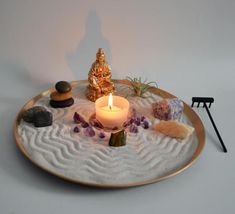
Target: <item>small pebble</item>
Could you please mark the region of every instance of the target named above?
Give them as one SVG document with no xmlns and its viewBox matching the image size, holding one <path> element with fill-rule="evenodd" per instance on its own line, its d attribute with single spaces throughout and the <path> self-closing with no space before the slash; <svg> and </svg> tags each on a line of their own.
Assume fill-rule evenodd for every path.
<svg viewBox="0 0 235 214">
<path fill-rule="evenodd" d="M 70 83 L 69 83 L 65 81 L 61 81 L 57 82 L 55 86 L 56 90 L 60 93 L 65 93 L 71 91 L 72 87 L 71 87 Z"/>
</svg>

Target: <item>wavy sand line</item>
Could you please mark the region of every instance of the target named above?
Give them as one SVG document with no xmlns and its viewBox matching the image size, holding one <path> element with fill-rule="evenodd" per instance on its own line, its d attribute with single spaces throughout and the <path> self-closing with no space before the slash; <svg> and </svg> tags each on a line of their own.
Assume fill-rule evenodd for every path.
<svg viewBox="0 0 235 214">
<path fill-rule="evenodd" d="M 22 121 L 19 127 L 19 131 L 23 145 L 35 161 L 56 173 L 83 181 L 97 183 L 115 183 L 124 184 L 137 181 L 143 181 L 161 176 L 169 173 L 183 164 L 189 159 L 195 150 L 197 143 L 192 135 L 190 138 L 180 141 L 167 137 L 152 130 L 145 130 L 139 126 L 139 134 L 134 134 L 128 133 L 127 140 L 127 145 L 123 147 L 115 148 L 108 146 L 109 133 L 106 133 L 107 136 L 103 141 L 96 136 L 92 138 L 84 136 L 84 131 L 79 124 L 74 124 L 72 117 L 75 111 L 79 112 L 87 121 L 94 112 L 94 103 L 85 99 L 84 93 L 86 85 L 81 85 L 74 88 L 75 104 L 69 108 L 61 109 L 57 109 L 51 108 L 48 104 L 48 97 L 44 97 L 38 101 L 35 105 L 42 105 L 52 112 L 54 117 L 53 126 L 38 129 Z M 155 95 L 145 99 L 133 97 L 129 98 L 132 106 L 136 107 L 139 113 L 144 114 L 153 124 L 159 121 L 152 117 L 151 107 L 151 103 L 161 98 Z M 127 94 L 127 88 L 117 84 L 118 94 Z M 80 127 L 82 132 L 74 134 L 73 129 L 76 126 Z M 179 119 L 185 123 L 190 123 L 184 115 Z M 97 134 L 100 131 L 95 130 Z"/>
</svg>

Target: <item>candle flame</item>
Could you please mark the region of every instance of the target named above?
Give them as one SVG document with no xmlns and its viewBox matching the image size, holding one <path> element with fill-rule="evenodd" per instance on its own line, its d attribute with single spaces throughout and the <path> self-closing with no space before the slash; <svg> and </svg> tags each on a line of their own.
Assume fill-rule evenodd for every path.
<svg viewBox="0 0 235 214">
<path fill-rule="evenodd" d="M 112 93 L 110 93 L 109 96 L 108 100 L 108 104 L 110 111 L 112 109 L 113 101 Z"/>
</svg>

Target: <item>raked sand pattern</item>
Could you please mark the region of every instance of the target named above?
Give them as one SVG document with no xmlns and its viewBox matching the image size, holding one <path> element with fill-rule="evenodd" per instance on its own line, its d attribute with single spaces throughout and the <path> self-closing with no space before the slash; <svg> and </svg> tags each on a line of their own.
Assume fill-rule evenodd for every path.
<svg viewBox="0 0 235 214">
<path fill-rule="evenodd" d="M 108 144 L 110 134 L 106 132 L 106 136 L 103 140 L 98 137 L 99 130 L 96 130 L 96 137 L 85 137 L 82 128 L 80 133 L 74 133 L 73 129 L 76 125 L 73 121 L 73 114 L 76 111 L 87 119 L 95 112 L 95 108 L 94 103 L 87 100 L 84 94 L 86 85 L 82 84 L 73 88 L 73 93 L 75 101 L 74 105 L 68 108 L 60 109 L 54 109 L 49 106 L 49 97 L 44 97 L 38 100 L 35 105 L 40 105 L 44 106 L 53 113 L 53 126 L 41 128 L 36 128 L 32 125 L 21 120 L 18 130 L 20 137 L 20 141 L 33 161 L 44 168 L 58 175 L 74 180 L 82 182 L 103 185 L 126 185 L 137 182 L 144 182 L 170 174 L 183 166 L 190 160 L 196 149 L 198 144 L 197 139 L 194 133 L 185 140 L 177 140 L 155 132 L 151 127 L 146 130 L 139 126 L 139 134 L 128 133 L 127 138 L 127 145 L 122 147 L 109 147 Z M 152 116 L 151 103 L 161 99 L 159 96 L 149 93 L 149 98 L 128 97 L 131 106 L 135 108 L 139 114 L 143 115 L 148 118 L 152 125 L 159 121 Z M 117 94 L 124 96 L 130 92 L 125 85 L 116 84 L 117 89 Z M 184 114 L 180 119 L 182 122 L 190 125 L 190 122 Z"/>
</svg>

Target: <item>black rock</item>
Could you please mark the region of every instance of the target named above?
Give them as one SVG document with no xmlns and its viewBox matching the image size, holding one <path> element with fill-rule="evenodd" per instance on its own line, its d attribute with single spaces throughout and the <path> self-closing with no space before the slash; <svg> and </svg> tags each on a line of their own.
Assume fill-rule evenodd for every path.
<svg viewBox="0 0 235 214">
<path fill-rule="evenodd" d="M 37 112 L 34 116 L 34 126 L 37 127 L 44 127 L 52 125 L 53 119 L 52 113 L 47 111 L 40 111 L 42 112 Z"/>
<path fill-rule="evenodd" d="M 71 87 L 70 83 L 69 83 L 65 81 L 61 81 L 57 82 L 55 86 L 56 90 L 60 93 L 65 93 L 71 91 L 72 87 Z"/>
<path fill-rule="evenodd" d="M 33 123 L 34 121 L 34 115 L 38 112 L 43 112 L 47 111 L 46 108 L 45 108 L 41 106 L 35 106 L 25 111 L 22 115 L 23 120 L 26 122 Z"/>
<path fill-rule="evenodd" d="M 69 98 L 69 99 L 62 101 L 58 101 L 50 100 L 50 105 L 54 108 L 63 108 L 68 107 L 74 104 L 74 100 L 73 98 Z"/>
</svg>

